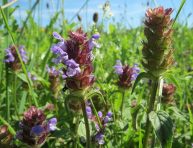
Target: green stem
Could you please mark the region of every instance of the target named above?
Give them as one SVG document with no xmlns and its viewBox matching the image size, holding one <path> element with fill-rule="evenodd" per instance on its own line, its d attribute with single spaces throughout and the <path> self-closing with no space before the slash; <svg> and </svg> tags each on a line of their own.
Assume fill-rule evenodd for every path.
<svg viewBox="0 0 193 148">
<path fill-rule="evenodd" d="M 12 87 L 14 101 L 15 112 L 19 120 L 19 115 L 17 101 L 17 92 L 16 94 L 17 90 L 16 92 L 17 89 L 16 84 L 17 78 L 15 73 L 13 73 L 13 89 Z"/>
<path fill-rule="evenodd" d="M 6 108 L 7 110 L 6 114 L 7 112 L 6 116 L 7 114 L 6 118 L 7 116 L 7 121 L 11 120 L 10 119 L 10 104 L 9 91 L 9 70 L 7 66 L 6 67 Z"/>
<path fill-rule="evenodd" d="M 86 133 L 86 142 L 87 140 L 86 144 L 86 148 L 90 148 L 91 147 L 90 132 L 89 124 L 86 111 L 86 107 L 84 99 L 81 100 L 81 105 L 84 119 L 85 123 Z"/>
<path fill-rule="evenodd" d="M 125 95 L 125 90 L 123 90 L 122 92 L 122 96 L 121 109 L 120 107 L 121 113 L 121 118 L 122 120 L 123 112 L 124 105 Z"/>
<path fill-rule="evenodd" d="M 79 142 L 78 130 L 79 126 L 80 116 L 78 115 L 76 119 L 75 131 L 74 135 L 75 133 L 75 137 L 74 148 L 77 148 L 77 146 Z"/>
<path fill-rule="evenodd" d="M 148 116 L 150 112 L 154 110 L 154 106 L 156 98 L 156 95 L 159 83 L 159 78 L 152 80 L 152 88 L 151 97 L 149 102 L 149 106 L 147 112 L 147 117 L 145 131 L 144 142 L 143 146 L 144 144 L 144 148 L 147 148 L 148 144 L 148 139 L 151 131 L 151 127 L 150 124 L 151 124 Z"/>
</svg>

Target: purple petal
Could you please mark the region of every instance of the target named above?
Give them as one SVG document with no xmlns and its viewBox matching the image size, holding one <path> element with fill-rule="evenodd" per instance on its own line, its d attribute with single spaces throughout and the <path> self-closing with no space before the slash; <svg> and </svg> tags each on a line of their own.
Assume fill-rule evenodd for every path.
<svg viewBox="0 0 193 148">
<path fill-rule="evenodd" d="M 91 38 L 98 39 L 100 38 L 100 34 L 95 34 L 91 36 L 93 37 Z"/>
<path fill-rule="evenodd" d="M 98 143 L 100 145 L 104 144 L 104 134 L 100 133 L 97 133 L 97 136 L 96 134 L 95 139 Z"/>
<path fill-rule="evenodd" d="M 101 111 L 99 111 L 98 114 L 98 115 L 101 119 L 103 115 Z"/>
<path fill-rule="evenodd" d="M 76 75 L 76 69 L 74 69 L 70 67 L 69 66 L 66 72 L 66 75 L 70 77 L 72 77 Z"/>
<path fill-rule="evenodd" d="M 73 59 L 69 59 L 71 60 L 68 60 L 65 62 L 66 66 L 73 68 L 75 68 L 79 67 L 79 63 L 78 65 Z"/>
<path fill-rule="evenodd" d="M 53 131 L 56 130 L 57 126 L 56 128 L 57 120 L 56 118 L 53 118 L 49 120 L 48 123 L 48 129 L 49 131 Z"/>
<path fill-rule="evenodd" d="M 110 119 L 112 116 L 112 112 L 110 110 L 107 114 L 107 115 Z"/>
<path fill-rule="evenodd" d="M 65 40 L 56 32 L 53 32 L 53 37 L 61 41 Z"/>
<path fill-rule="evenodd" d="M 121 75 L 123 73 L 123 69 L 122 64 L 120 60 L 117 60 L 116 63 L 115 67 L 114 65 L 115 71 L 118 75 Z"/>
<path fill-rule="evenodd" d="M 39 125 L 34 126 L 31 130 L 31 134 L 32 134 L 39 136 L 43 131 L 44 133 L 44 128 Z"/>
</svg>

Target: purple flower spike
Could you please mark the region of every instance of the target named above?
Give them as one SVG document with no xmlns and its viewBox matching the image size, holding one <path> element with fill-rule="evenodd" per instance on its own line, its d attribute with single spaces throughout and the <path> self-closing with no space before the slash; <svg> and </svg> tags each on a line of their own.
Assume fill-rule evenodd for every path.
<svg viewBox="0 0 193 148">
<path fill-rule="evenodd" d="M 44 128 L 39 125 L 35 125 L 37 126 L 32 127 L 31 131 L 31 135 L 33 135 L 33 134 L 38 136 L 41 135 L 42 132 L 44 132 Z"/>
<path fill-rule="evenodd" d="M 114 65 L 115 71 L 118 75 L 121 75 L 123 72 L 123 68 L 122 64 L 120 60 L 117 60 L 116 63 L 115 67 Z"/>
<path fill-rule="evenodd" d="M 93 37 L 92 38 L 97 40 L 98 39 L 100 38 L 100 34 L 95 34 L 91 36 Z"/>
<path fill-rule="evenodd" d="M 65 41 L 64 40 L 57 32 L 53 32 L 53 37 L 61 41 Z"/>
<path fill-rule="evenodd" d="M 56 118 L 53 118 L 49 120 L 48 123 L 48 129 L 49 131 L 53 131 L 56 130 L 57 126 L 56 128 L 57 120 Z"/>
<path fill-rule="evenodd" d="M 100 145 L 104 144 L 104 134 L 102 133 L 97 133 L 97 136 L 96 134 L 95 139 L 98 143 Z"/>
<path fill-rule="evenodd" d="M 101 111 L 99 111 L 98 114 L 98 115 L 101 119 L 103 115 Z"/>
</svg>

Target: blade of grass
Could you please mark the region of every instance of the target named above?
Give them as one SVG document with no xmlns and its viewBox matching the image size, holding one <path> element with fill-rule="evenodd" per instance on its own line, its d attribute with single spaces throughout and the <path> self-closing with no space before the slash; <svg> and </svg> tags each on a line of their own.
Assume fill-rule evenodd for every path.
<svg viewBox="0 0 193 148">
<path fill-rule="evenodd" d="M 18 40 L 18 44 L 19 42 L 21 37 L 22 37 L 25 26 L 26 27 L 28 20 L 30 17 L 33 11 L 36 7 L 40 1 L 41 0 L 36 0 L 36 1 L 29 12 L 28 15 L 25 20 L 21 29 L 20 36 L 19 34 Z"/>
<path fill-rule="evenodd" d="M 0 7 L 3 9 L 4 9 L 10 6 L 19 0 L 11 0 L 13 1 L 9 2 L 6 4 Z"/>
<path fill-rule="evenodd" d="M 182 0 L 179 8 L 173 22 L 172 26 L 172 28 L 175 23 L 184 5 L 186 1 L 187 0 Z"/>
<path fill-rule="evenodd" d="M 11 40 L 13 44 L 16 48 L 16 52 L 19 58 L 19 60 L 22 66 L 22 69 L 27 79 L 29 88 L 30 94 L 36 106 L 38 106 L 37 100 L 36 99 L 33 94 L 32 85 L 32 80 L 31 82 L 28 76 L 27 71 L 23 62 L 20 54 L 18 49 L 15 45 L 15 41 L 10 29 L 5 15 L 1 7 L 0 6 L 0 10 L 5 24 L 7 30 L 11 38 Z"/>
</svg>

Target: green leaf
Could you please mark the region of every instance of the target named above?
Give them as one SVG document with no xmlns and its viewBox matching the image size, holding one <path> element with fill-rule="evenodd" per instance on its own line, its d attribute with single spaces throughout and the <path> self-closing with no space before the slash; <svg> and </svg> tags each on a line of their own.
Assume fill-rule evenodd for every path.
<svg viewBox="0 0 193 148">
<path fill-rule="evenodd" d="M 171 148 L 172 144 L 173 128 L 173 124 L 172 120 L 168 114 L 166 112 L 162 111 L 158 111 L 157 113 L 153 111 L 149 113 L 149 119 L 152 125 L 157 137 L 159 140 L 161 144 L 162 148 Z"/>
<path fill-rule="evenodd" d="M 137 85 L 141 79 L 146 78 L 150 78 L 150 74 L 146 73 L 147 72 L 144 72 L 140 73 L 137 77 L 133 86 L 131 94 L 132 93 L 133 93 Z"/>
<path fill-rule="evenodd" d="M 25 74 L 23 73 L 16 73 L 17 77 L 23 81 L 23 82 L 27 83 L 28 82 Z"/>
</svg>

